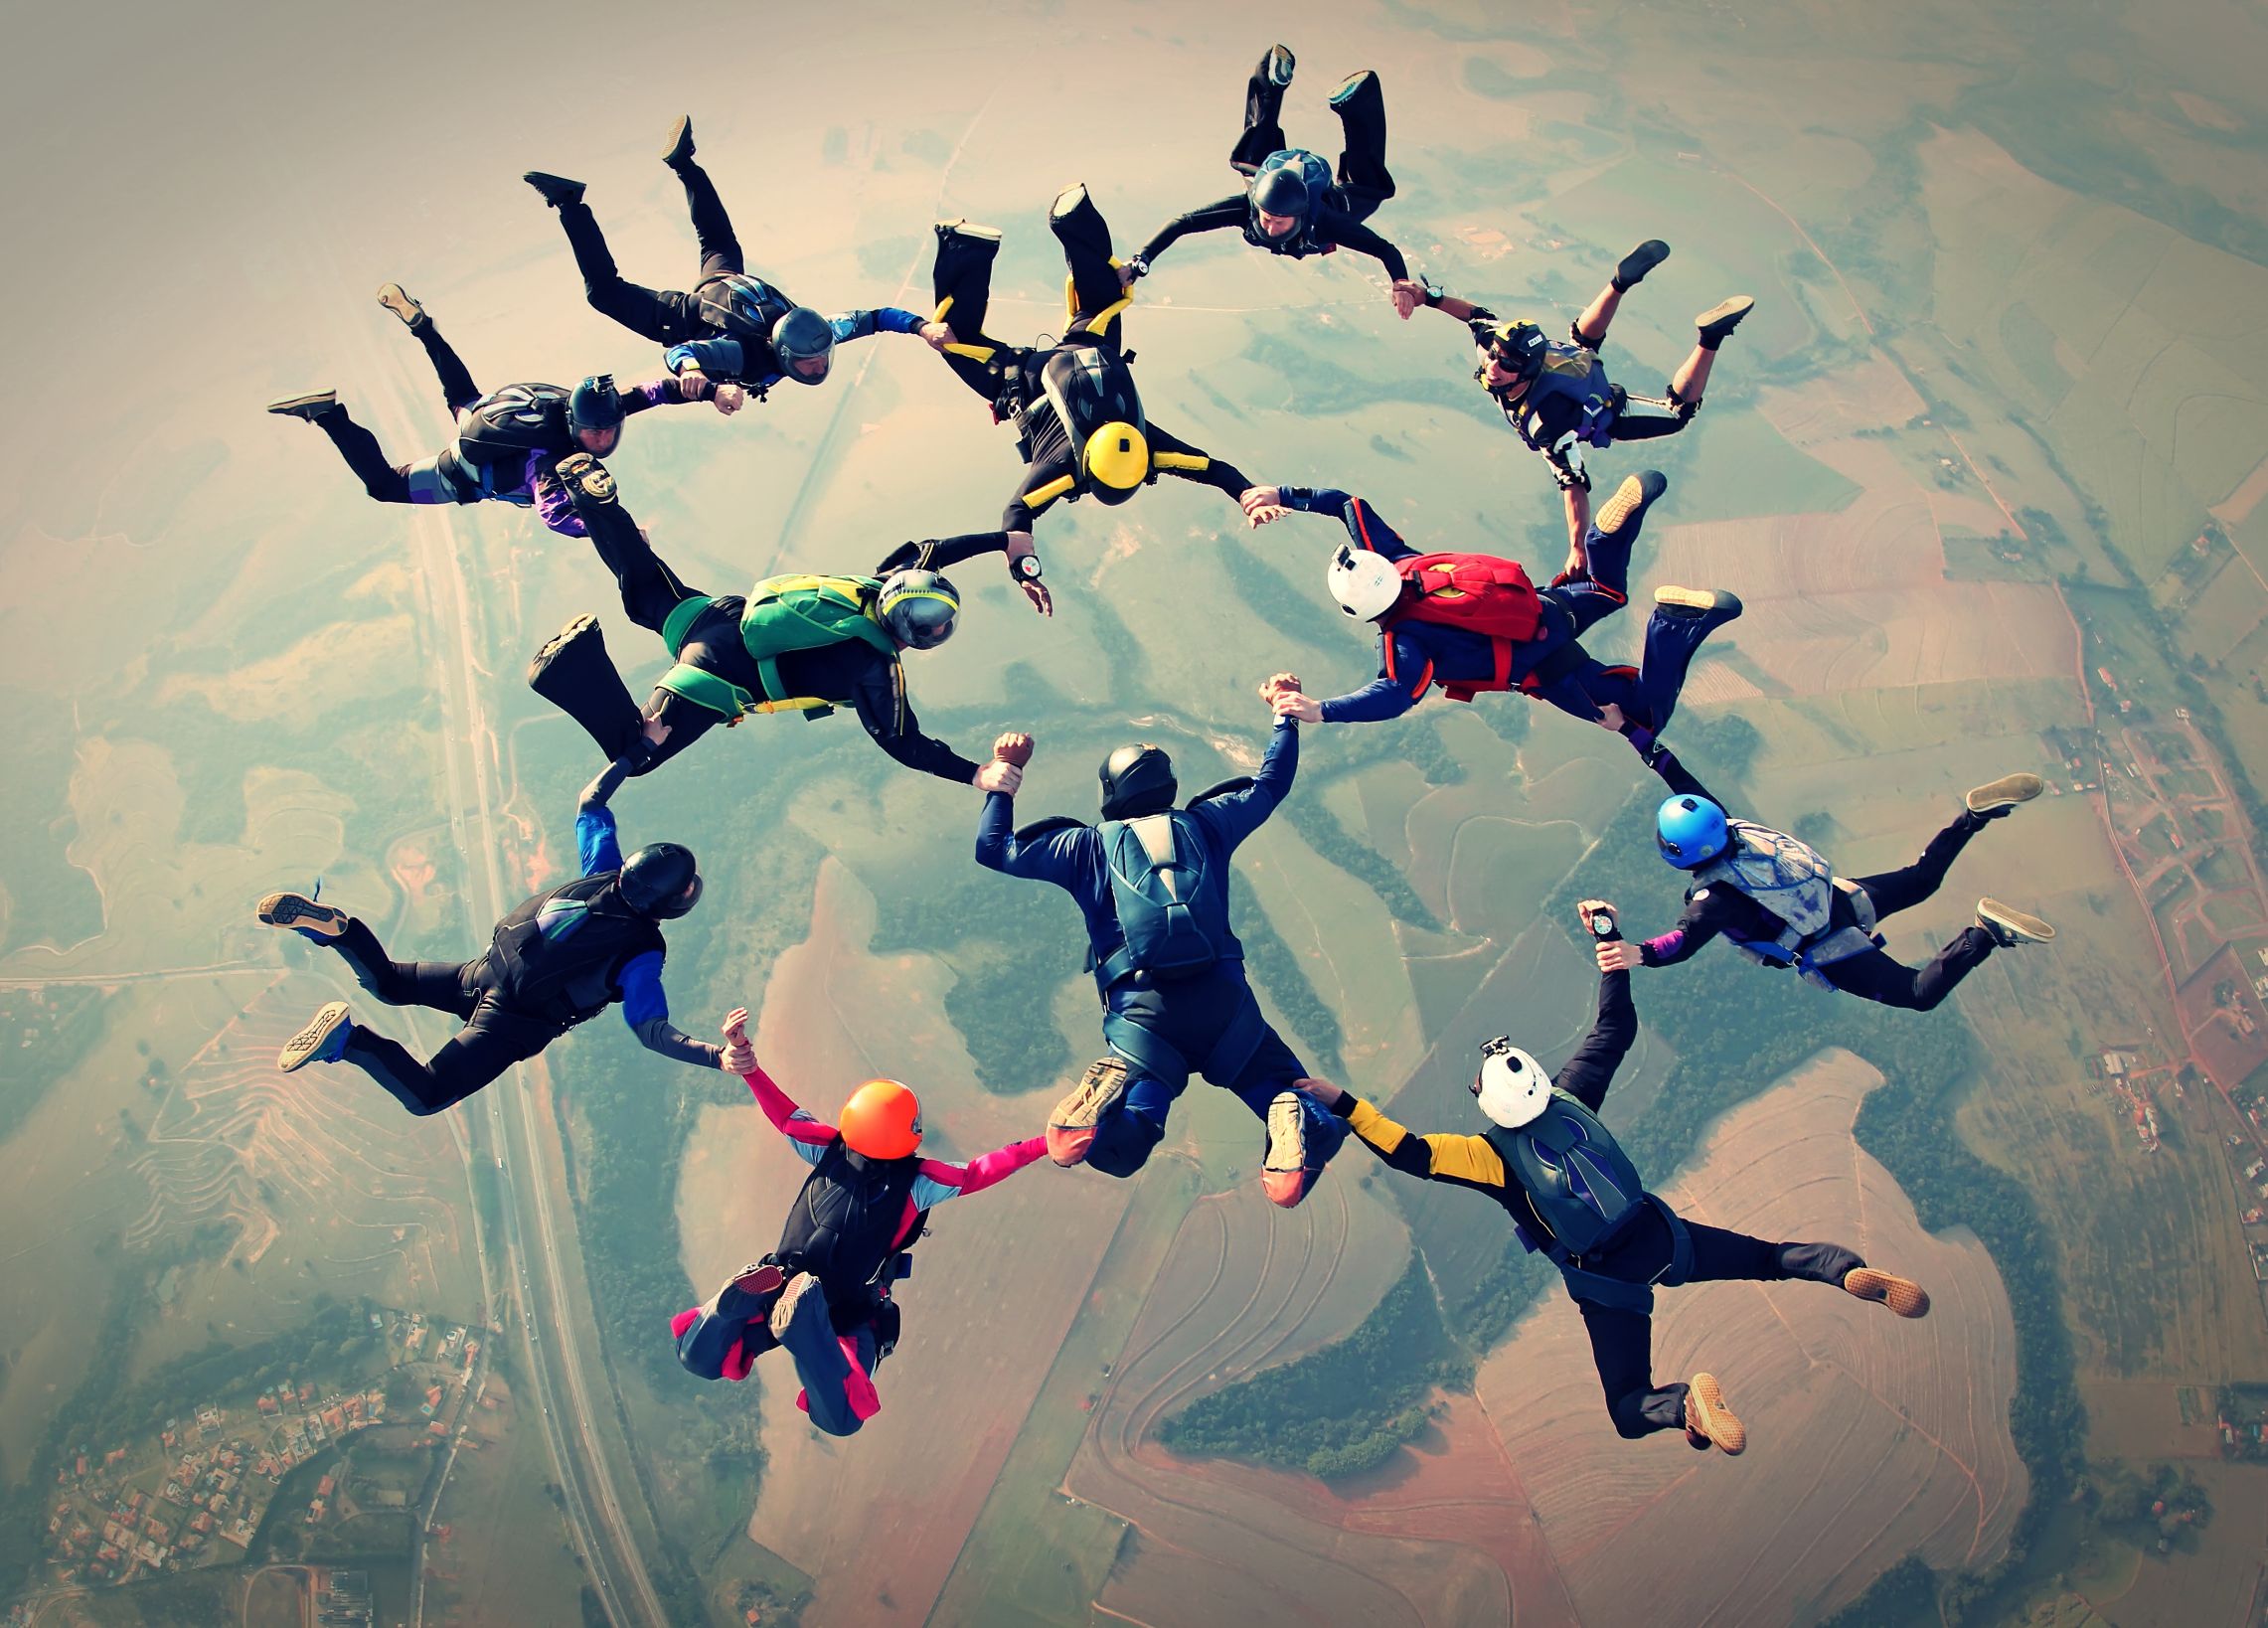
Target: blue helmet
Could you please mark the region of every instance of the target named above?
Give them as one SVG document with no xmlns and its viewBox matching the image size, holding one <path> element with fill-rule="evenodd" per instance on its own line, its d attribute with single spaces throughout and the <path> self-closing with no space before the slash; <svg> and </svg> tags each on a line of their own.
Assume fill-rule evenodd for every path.
<svg viewBox="0 0 2268 1628">
<path fill-rule="evenodd" d="M 1697 795 L 1672 796 L 1661 805 L 1657 817 L 1657 843 L 1667 863 L 1682 870 L 1694 870 L 1723 852 L 1729 837 L 1726 815 L 1713 801 Z"/>
</svg>

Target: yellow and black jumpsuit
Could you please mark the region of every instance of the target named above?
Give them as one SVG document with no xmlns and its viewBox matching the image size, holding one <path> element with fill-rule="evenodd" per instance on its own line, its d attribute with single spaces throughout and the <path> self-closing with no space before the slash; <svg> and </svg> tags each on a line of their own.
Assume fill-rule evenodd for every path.
<svg viewBox="0 0 2268 1628">
<path fill-rule="evenodd" d="M 1109 503 L 1125 497 L 1089 477 L 1082 455 L 1086 437 L 1103 422 L 1130 422 L 1148 443 L 1148 469 L 1143 485 L 1163 474 L 1214 486 L 1233 500 L 1252 484 L 1244 473 L 1146 419 L 1122 347 L 1121 317 L 1132 298 L 1121 289 L 1106 225 L 1081 186 L 1057 198 L 1050 222 L 1062 244 L 1069 275 L 1068 324 L 1060 344 L 1029 349 L 1007 346 L 983 333 L 998 235 L 963 223 L 941 223 L 933 277 L 937 317 L 954 335 L 944 357 L 958 377 L 994 407 L 996 418 L 1017 422 L 1027 469 L 1003 515 L 1003 531 L 1030 533 L 1038 515 L 1056 502 L 1091 494 Z M 1097 422 L 1066 424 L 1058 405 L 1065 393 L 1049 389 L 1050 363 L 1076 356 L 1086 394 L 1070 404 L 1082 418 L 1091 407 Z"/>
<path fill-rule="evenodd" d="M 1568 1287 L 1584 1320 L 1610 1416 L 1625 1439 L 1683 1426 L 1687 1384 L 1655 1386 L 1651 1372 L 1651 1285 L 1702 1281 L 1807 1279 L 1841 1285 L 1846 1273 L 1865 1263 L 1855 1252 L 1830 1243 L 1775 1243 L 1677 1218 L 1657 1199 L 1635 1212 L 1633 1222 L 1588 1256 L 1567 1256 Z M 1481 1192 L 1504 1208 L 1531 1247 L 1554 1253 L 1557 1241 L 1541 1208 L 1487 1135 L 1413 1134 L 1370 1103 L 1349 1094 L 1339 1106 L 1354 1133 L 1391 1167 L 1407 1175 Z M 1553 1085 L 1595 1113 L 1637 1030 L 1627 971 L 1603 974 L 1597 1019 L 1589 1036 L 1553 1077 Z M 1691 1265 L 1681 1276 L 1669 1275 L 1678 1254 L 1676 1229 L 1691 1235 Z M 1617 1295 L 1599 1278 L 1627 1288 Z M 1593 1297 L 1604 1291 L 1617 1303 Z"/>
</svg>

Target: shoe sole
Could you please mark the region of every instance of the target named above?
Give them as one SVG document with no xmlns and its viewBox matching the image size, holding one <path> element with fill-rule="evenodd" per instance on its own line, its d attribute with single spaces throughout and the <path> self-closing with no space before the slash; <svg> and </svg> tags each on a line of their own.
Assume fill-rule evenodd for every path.
<svg viewBox="0 0 2268 1628">
<path fill-rule="evenodd" d="M 1616 277 L 1624 283 L 1625 288 L 1632 286 L 1667 260 L 1671 253 L 1670 245 L 1659 240 L 1647 240 L 1616 263 Z M 1624 269 L 1634 262 L 1638 267 L 1634 275 Z"/>
<path fill-rule="evenodd" d="M 377 298 L 380 304 L 394 314 L 406 326 L 412 326 L 424 315 L 421 305 L 397 283 L 388 283 L 378 291 Z"/>
<path fill-rule="evenodd" d="M 1977 913 L 1980 919 L 1990 925 L 1997 925 L 2017 935 L 2020 939 L 2036 942 L 2051 942 L 2055 936 L 2055 928 L 2041 918 L 2014 908 L 2000 901 L 1988 897 L 1978 900 Z"/>
<path fill-rule="evenodd" d="M 1045 1132 L 1051 1159 L 1066 1168 L 1082 1163 L 1091 1145 L 1099 1119 L 1115 1104 L 1122 1101 L 1131 1083 L 1130 1072 L 1114 1059 L 1103 1059 L 1088 1065 L 1077 1084 L 1055 1105 Z"/>
<path fill-rule="evenodd" d="M 328 408 L 337 406 L 336 391 L 324 391 L 278 400 L 267 405 L 266 411 L 277 414 L 304 416 L 306 408 Z"/>
<path fill-rule="evenodd" d="M 782 1341 L 806 1302 L 816 1295 L 824 1297 L 819 1280 L 809 1274 L 800 1274 L 775 1303 L 766 1324 L 775 1341 Z"/>
<path fill-rule="evenodd" d="M 981 242 L 998 243 L 1003 239 L 1000 230 L 960 220 L 936 222 L 935 229 L 940 238 L 962 237 Z"/>
<path fill-rule="evenodd" d="M 1874 1268 L 1855 1268 L 1845 1276 L 1843 1287 L 1847 1292 L 1863 1300 L 1885 1305 L 1892 1313 L 1902 1318 L 1917 1319 L 1927 1315 L 1931 1305 L 1927 1292 L 1914 1282 Z"/>
<path fill-rule="evenodd" d="M 562 649 L 572 642 L 586 630 L 595 626 L 598 618 L 588 613 L 581 613 L 574 618 L 542 646 L 531 664 L 532 670 L 539 671 Z"/>
<path fill-rule="evenodd" d="M 1260 1178 L 1265 1196 L 1280 1208 L 1293 1208 L 1305 1197 L 1307 1170 L 1305 1135 L 1306 1118 L 1300 1098 L 1291 1092 L 1280 1093 L 1270 1104 L 1266 1121 L 1267 1143 Z"/>
<path fill-rule="evenodd" d="M 690 138 L 690 115 L 682 115 L 673 128 L 670 140 L 665 146 L 662 156 L 665 163 L 671 165 L 689 160 L 695 155 Z M 681 145 L 686 149 L 682 154 L 679 150 Z"/>
<path fill-rule="evenodd" d="M 345 912 L 292 893 L 278 893 L 265 896 L 256 907 L 257 918 L 264 924 L 281 929 L 316 931 L 328 939 L 342 935 L 349 919 Z"/>
<path fill-rule="evenodd" d="M 1982 814 L 2004 807 L 2012 807 L 2037 798 L 2044 791 L 2044 780 L 2036 773 L 2020 772 L 2010 774 L 1972 789 L 1966 794 L 1965 805 L 1970 812 Z"/>
<path fill-rule="evenodd" d="M 1263 62 L 1264 74 L 1269 82 L 1279 88 L 1287 87 L 1292 81 L 1296 71 L 1296 57 L 1288 47 L 1278 44 L 1270 50 Z M 1278 69 L 1280 61 L 1280 76 Z"/>
<path fill-rule="evenodd" d="M 1715 327 L 1726 332 L 1754 307 L 1754 299 L 1750 296 L 1741 295 L 1730 297 L 1697 316 L 1695 320 L 1697 328 L 1704 331 Z"/>
<path fill-rule="evenodd" d="M 1327 105 L 1337 106 L 1354 94 L 1366 81 L 1376 80 L 1375 71 L 1365 70 L 1350 76 L 1327 98 Z"/>
<path fill-rule="evenodd" d="M 1699 589 L 1665 584 L 1655 590 L 1655 601 L 1658 606 L 1692 610 L 1706 614 L 1718 614 L 1726 621 L 1737 618 L 1745 608 L 1737 596 L 1726 590 Z"/>
<path fill-rule="evenodd" d="M 285 1072 L 296 1071 L 314 1058 L 341 1025 L 348 1021 L 348 1005 L 341 1000 L 324 1005 L 306 1026 L 280 1049 L 277 1059 L 278 1070 Z"/>
<path fill-rule="evenodd" d="M 1642 474 L 1626 476 L 1606 503 L 1596 511 L 1593 523 L 1602 536 L 1617 535 L 1632 516 L 1647 507 L 1667 490 L 1668 479 L 1657 471 L 1647 471 Z"/>
<path fill-rule="evenodd" d="M 759 1263 L 736 1276 L 729 1286 L 745 1294 L 758 1296 L 771 1293 L 784 1286 L 786 1279 L 785 1271 L 774 1263 Z"/>
<path fill-rule="evenodd" d="M 1712 1375 L 1701 1373 L 1695 1376 L 1690 1385 L 1690 1396 L 1698 1402 L 1699 1423 L 1701 1430 L 1718 1449 L 1729 1456 L 1739 1456 L 1746 1446 L 1745 1427 L 1725 1402 L 1720 1384 Z"/>
</svg>

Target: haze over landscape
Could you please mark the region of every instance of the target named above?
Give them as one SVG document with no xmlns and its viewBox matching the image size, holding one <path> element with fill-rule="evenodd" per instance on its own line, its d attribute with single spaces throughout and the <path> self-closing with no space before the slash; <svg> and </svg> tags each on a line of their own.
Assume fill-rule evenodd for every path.
<svg viewBox="0 0 2268 1628">
<path fill-rule="evenodd" d="M 2268 18 L 2249 0 L 2083 6 L 1364 3 L 1304 7 L 442 8 L 17 8 L 0 61 L 8 151 L 10 396 L 0 440 L 0 677 L 16 724 L 0 791 L 0 1623 L 17 1624 L 2257 1624 L 2268 1619 Z M 1244 75 L 1274 39 L 1298 51 L 1289 138 L 1335 154 L 1329 87 L 1377 69 L 1400 191 L 1373 223 L 1444 287 L 1559 332 L 1636 241 L 1674 245 L 1614 320 L 1615 377 L 1651 395 L 1723 294 L 1757 297 L 1686 434 L 1593 454 L 1602 481 L 1663 469 L 1632 581 L 1728 587 L 1747 607 L 1698 661 L 1670 738 L 1706 781 L 1863 876 L 1907 863 L 1977 781 L 2030 769 L 2050 793 L 1976 841 L 1939 896 L 1891 922 L 1890 949 L 1918 961 L 1993 893 L 2055 922 L 2054 946 L 1994 957 L 1936 1014 L 1891 1013 L 1707 953 L 1635 981 L 1643 1032 L 1604 1117 L 1682 1214 L 1771 1237 L 1834 1237 L 1930 1285 L 1923 1323 L 1808 1290 L 1724 1283 L 1664 1292 L 1656 1372 L 1721 1374 L 1752 1433 L 1739 1460 L 1614 1435 L 1573 1305 L 1488 1203 L 1403 1180 L 1352 1145 L 1296 1212 L 1262 1200 L 1258 1126 L 1227 1094 L 1194 1083 L 1137 1179 L 1041 1166 L 931 1223 L 872 1423 L 849 1441 L 813 1431 L 785 1364 L 705 1385 L 678 1367 L 666 1323 L 771 1244 L 803 1170 L 733 1078 L 660 1060 L 607 1015 L 449 1113 L 412 1119 L 351 1067 L 277 1073 L 274 1053 L 323 1000 L 368 1001 L 335 959 L 252 918 L 262 894 L 320 886 L 406 957 L 465 958 L 509 905 L 567 874 L 590 742 L 525 686 L 528 657 L 573 614 L 595 612 L 638 696 L 663 666 L 589 548 L 509 507 L 375 506 L 319 436 L 261 406 L 331 386 L 403 460 L 449 433 L 429 364 L 371 293 L 404 282 L 484 384 L 657 374 L 658 351 L 591 310 L 530 167 L 578 177 L 632 280 L 685 287 L 696 253 L 662 143 L 686 111 L 754 269 L 819 309 L 930 305 L 931 222 L 964 216 L 1002 230 L 991 330 L 1024 343 L 1063 320 L 1050 199 L 1083 179 L 1126 253 L 1168 217 L 1226 193 Z M 702 856 L 705 897 L 669 934 L 672 1017 L 701 1038 L 744 1004 L 765 1068 L 818 1113 L 876 1074 L 913 1085 L 940 1158 L 1029 1137 L 1099 1044 L 1076 909 L 972 863 L 981 795 L 892 765 L 849 719 L 754 718 L 615 796 L 625 845 L 670 838 Z M 1595 983 L 1571 904 L 1611 896 L 1635 933 L 1672 924 L 1682 885 L 1652 849 L 1657 783 L 1615 737 L 1508 695 L 1366 728 L 1308 727 L 1294 795 L 1238 856 L 1235 919 L 1265 1011 L 1309 1064 L 1423 1130 L 1471 1130 L 1475 1047 L 1502 1033 L 1555 1063 L 1588 1027 Z M 1297 515 L 1255 534 L 1215 492 L 1169 480 L 1124 508 L 1058 507 L 1039 530 L 1056 614 L 1038 618 L 989 559 L 958 568 L 966 627 L 904 668 L 924 728 L 974 756 L 1003 729 L 1039 738 L 1018 815 L 1094 814 L 1092 764 L 1122 739 L 1167 743 L 1190 789 L 1256 766 L 1276 670 L 1334 696 L 1371 676 L 1375 649 L 1323 590 L 1335 524 Z M 1354 490 L 1420 546 L 1510 554 L 1547 577 L 1565 551 L 1557 493 L 1480 391 L 1460 324 L 1396 316 L 1371 259 L 1270 259 L 1221 233 L 1177 244 L 1123 318 L 1151 416 L 1265 481 Z M 1017 478 L 1012 439 L 919 342 L 886 334 L 843 349 L 824 388 L 640 416 L 608 464 L 664 559 L 716 593 L 781 570 L 865 570 L 898 542 L 989 528 Z M 437 1013 L 385 1012 L 389 1031 L 428 1050 L 450 1032 Z M 1636 616 L 1591 635 L 1596 655 L 1635 660 Z"/>
</svg>

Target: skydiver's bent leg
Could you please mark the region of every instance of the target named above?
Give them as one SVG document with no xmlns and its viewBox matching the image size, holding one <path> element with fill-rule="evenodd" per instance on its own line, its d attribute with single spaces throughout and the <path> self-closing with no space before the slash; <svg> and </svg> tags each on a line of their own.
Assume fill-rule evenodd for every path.
<svg viewBox="0 0 2268 1628">
<path fill-rule="evenodd" d="M 1395 185 L 1385 163 L 1386 124 L 1379 81 L 1375 72 L 1366 70 L 1349 77 L 1329 98 L 1342 123 L 1344 140 L 1336 178 L 1353 217 L 1364 221 L 1395 193 Z"/>
<path fill-rule="evenodd" d="M 311 420 L 324 431 L 373 501 L 394 504 L 448 501 L 437 494 L 420 499 L 412 490 L 412 466 L 390 464 L 373 432 L 353 420 L 343 405 L 321 413 Z"/>
<path fill-rule="evenodd" d="M 480 392 L 468 369 L 449 344 L 439 333 L 430 316 L 421 314 L 410 326 L 410 331 L 420 344 L 434 370 L 442 390 L 444 402 L 450 411 L 455 413 L 479 398 Z"/>
<path fill-rule="evenodd" d="M 423 1116 L 441 1112 L 486 1086 L 516 1063 L 533 1057 L 565 1031 L 563 1026 L 504 1010 L 491 999 L 482 998 L 463 1029 L 427 1061 L 421 1061 L 398 1043 L 356 1025 L 340 1059 L 357 1064 L 412 1114 Z"/>
<path fill-rule="evenodd" d="M 1627 604 L 1630 562 L 1650 506 L 1667 491 L 1668 480 L 1660 471 L 1648 470 L 1625 477 L 1592 513 L 1585 540 L 1586 571 L 1561 574 L 1545 591 L 1567 611 L 1578 639 L 1607 615 Z"/>
<path fill-rule="evenodd" d="M 1242 130 L 1231 151 L 1230 164 L 1241 175 L 1251 176 L 1268 156 L 1289 146 L 1280 119 L 1283 98 L 1291 77 L 1294 59 L 1288 49 L 1279 45 L 1264 53 L 1249 80 Z"/>
<path fill-rule="evenodd" d="M 1680 432 L 1693 421 L 1699 401 L 1698 395 L 1692 399 L 1681 398 L 1682 405 L 1673 411 L 1667 412 L 1626 404 L 1615 415 L 1611 431 L 1612 440 L 1617 443 L 1656 439 Z"/>
<path fill-rule="evenodd" d="M 728 1282 L 708 1304 L 679 1313 L 672 1321 L 672 1333 L 681 1365 L 698 1379 L 743 1381 L 757 1356 L 774 1345 L 765 1319 L 784 1282 L 784 1274 L 775 1266 L 757 1262 Z"/>
<path fill-rule="evenodd" d="M 650 752 L 632 772 L 635 777 L 649 774 L 726 721 L 725 716 L 673 692 L 657 687 L 643 713 Z"/>
<path fill-rule="evenodd" d="M 1083 1161 L 1087 1166 L 1109 1176 L 1124 1178 L 1136 1174 L 1162 1139 L 1173 1104 L 1187 1080 L 1175 1085 L 1147 1073 L 1134 1074 L 1122 1101 L 1096 1119 L 1093 1138 Z"/>
<path fill-rule="evenodd" d="M 346 961 L 357 983 L 375 998 L 388 1005 L 420 1007 L 444 1012 L 461 1020 L 470 1018 L 479 996 L 467 981 L 475 963 L 402 962 L 391 959 L 371 928 L 358 917 L 350 917 L 338 937 L 325 941 Z"/>
<path fill-rule="evenodd" d="M 1656 1388 L 1651 1376 L 1651 1317 L 1645 1314 L 1582 1301 L 1577 1304 L 1587 1332 L 1606 1403 L 1618 1435 L 1631 1440 L 1665 1429 L 1683 1427 L 1687 1384 L 1680 1383 Z"/>
<path fill-rule="evenodd" d="M 1827 965 L 1819 969 L 1838 989 L 1892 1008 L 1926 1012 L 1938 1006 L 1968 974 L 1984 963 L 1996 946 L 1993 937 L 1984 927 L 1972 925 L 1955 936 L 1932 960 L 1919 969 L 1904 965 L 1878 947 Z"/>
<path fill-rule="evenodd" d="M 1728 592 L 1665 587 L 1657 590 L 1657 604 L 1647 623 L 1642 661 L 1632 699 L 1622 705 L 1627 723 L 1632 729 L 1645 732 L 1648 741 L 1668 727 L 1694 659 L 1709 635 L 1742 613 L 1740 601 Z"/>
<path fill-rule="evenodd" d="M 596 310 L 657 344 L 674 345 L 695 337 L 694 301 L 683 292 L 657 290 L 628 282 L 620 274 L 610 250 L 588 205 L 579 202 L 559 205 L 559 215 L 586 287 L 586 301 Z"/>
<path fill-rule="evenodd" d="M 990 404 L 1000 399 L 1005 383 L 1002 369 L 1013 360 L 1012 349 L 985 335 L 984 327 L 989 307 L 989 282 L 1001 241 L 998 231 L 957 220 L 937 223 L 934 228 L 938 241 L 932 275 L 935 320 L 945 323 L 951 331 L 953 348 L 942 353 L 947 364 L 960 379 Z"/>
<path fill-rule="evenodd" d="M 1965 810 L 1931 839 L 1916 862 L 1899 870 L 1854 879 L 1867 894 L 1880 920 L 1930 898 L 1943 884 L 1951 866 L 1973 836 L 1986 827 L 1989 819 Z"/>
<path fill-rule="evenodd" d="M 703 597 L 701 590 L 687 585 L 655 553 L 642 529 L 617 501 L 593 501 L 579 489 L 570 487 L 577 516 L 583 521 L 590 543 L 617 582 L 625 612 L 638 626 L 662 634 L 672 613 L 689 598 Z"/>
<path fill-rule="evenodd" d="M 815 1426 L 830 1435 L 845 1436 L 855 1433 L 863 1423 L 849 1391 L 853 1381 L 852 1363 L 832 1324 L 825 1293 L 818 1279 L 799 1273 L 786 1287 L 771 1310 L 768 1327 L 775 1342 L 789 1352 L 804 1389 L 802 1400 Z"/>
<path fill-rule="evenodd" d="M 1115 323 L 1107 331 L 1087 326 L 1095 318 L 1126 297 L 1112 262 L 1112 250 L 1108 227 L 1082 184 L 1075 184 L 1059 195 L 1051 209 L 1050 224 L 1063 248 L 1075 309 L 1072 328 L 1116 343 Z"/>
<path fill-rule="evenodd" d="M 701 257 L 700 274 L 703 280 L 721 273 L 744 271 L 742 252 L 718 191 L 703 166 L 690 158 L 672 166 L 683 184 Z"/>
</svg>

